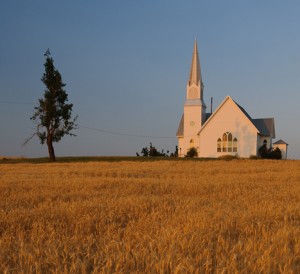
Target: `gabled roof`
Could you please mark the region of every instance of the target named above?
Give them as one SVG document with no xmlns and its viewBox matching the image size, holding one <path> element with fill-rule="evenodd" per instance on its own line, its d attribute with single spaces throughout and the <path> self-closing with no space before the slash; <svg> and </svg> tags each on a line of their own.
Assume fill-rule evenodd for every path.
<svg viewBox="0 0 300 274">
<path fill-rule="evenodd" d="M 234 102 L 240 109 L 247 117 L 250 121 L 252 120 L 251 116 L 246 112 L 244 108 L 239 105 L 238 103 L 233 100 Z"/>
<path fill-rule="evenodd" d="M 241 111 L 248 119 L 261 135 L 266 136 L 271 136 L 275 138 L 274 118 L 254 119 L 252 119 L 250 115 L 245 111 L 245 109 L 238 104 L 229 96 L 227 96 L 214 112 L 209 117 L 203 125 L 198 134 L 202 131 L 205 127 L 213 118 L 216 114 L 228 100 L 231 100 Z"/>
<path fill-rule="evenodd" d="M 226 96 L 225 98 L 213 113 L 210 115 L 201 128 L 198 133 L 199 134 L 206 126 L 213 118 L 216 114 L 222 107 L 226 102 L 226 101 L 230 99 L 231 100 L 235 103 L 230 96 Z"/>
<path fill-rule="evenodd" d="M 244 108 L 234 101 L 236 104 L 240 109 L 254 125 L 258 130 L 261 135 L 266 136 L 271 136 L 271 134 L 274 139 L 275 137 L 275 133 L 274 118 L 266 118 L 252 119 L 252 117 L 246 112 Z"/>
<path fill-rule="evenodd" d="M 275 137 L 275 133 L 274 118 L 261 118 L 259 119 L 252 119 L 253 124 L 254 124 L 261 134 L 261 135 L 265 136 L 269 136 L 271 135 L 274 139 Z"/>
<path fill-rule="evenodd" d="M 183 114 L 181 119 L 179 125 L 176 135 L 178 137 L 183 136 L 184 134 L 184 114 Z"/>
<path fill-rule="evenodd" d="M 281 139 L 273 143 L 273 145 L 276 144 L 284 144 L 288 145 L 286 142 Z"/>
</svg>

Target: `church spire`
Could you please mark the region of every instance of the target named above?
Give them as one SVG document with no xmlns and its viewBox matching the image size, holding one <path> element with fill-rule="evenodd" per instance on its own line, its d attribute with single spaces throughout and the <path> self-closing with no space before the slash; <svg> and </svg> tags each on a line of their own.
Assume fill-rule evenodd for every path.
<svg viewBox="0 0 300 274">
<path fill-rule="evenodd" d="M 200 64 L 197 45 L 197 40 L 195 39 L 194 45 L 194 49 L 192 58 L 191 71 L 190 69 L 189 85 L 190 85 L 194 82 L 197 86 L 200 82 L 201 87 L 203 85 L 202 80 Z"/>
</svg>

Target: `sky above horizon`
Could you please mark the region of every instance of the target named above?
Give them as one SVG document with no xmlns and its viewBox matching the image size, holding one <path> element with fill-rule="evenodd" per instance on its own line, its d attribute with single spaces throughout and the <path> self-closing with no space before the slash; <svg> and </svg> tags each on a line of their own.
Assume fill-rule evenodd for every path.
<svg viewBox="0 0 300 274">
<path fill-rule="evenodd" d="M 209 107 L 211 96 L 214 100 L 213 110 L 229 95 L 254 118 L 275 117 L 276 140 L 282 139 L 289 144 L 288 158 L 300 160 L 300 129 L 299 124 L 300 104 L 300 2 L 290 0 L 242 1 L 238 0 L 218 1 L 120 1 L 70 1 L 5 0 L 0 2 L 0 80 L 0 155 L 11 156 L 38 157 L 47 156 L 47 147 L 40 145 L 36 138 L 24 147 L 22 143 L 34 132 L 35 126 L 30 119 L 37 101 L 43 96 L 44 87 L 40 79 L 44 71 L 45 51 L 49 48 L 54 60 L 54 64 L 61 74 L 69 97 L 69 102 L 74 104 L 73 112 L 78 115 L 79 128 L 74 132 L 78 137 L 66 137 L 55 146 L 56 156 L 125 155 L 134 155 L 151 142 L 159 149 L 174 151 L 177 144 L 176 131 L 182 114 L 193 49 L 194 39 L 197 38 L 204 89 L 204 100 Z"/>
</svg>

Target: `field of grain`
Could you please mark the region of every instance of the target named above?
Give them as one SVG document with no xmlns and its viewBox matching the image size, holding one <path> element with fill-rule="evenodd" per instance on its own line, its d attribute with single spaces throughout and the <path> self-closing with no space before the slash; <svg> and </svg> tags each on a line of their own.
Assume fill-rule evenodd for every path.
<svg viewBox="0 0 300 274">
<path fill-rule="evenodd" d="M 222 161 L 213 161 L 97 162 L 40 164 L 0 164 L 0 273 L 143 273 L 300 273 L 300 161 L 280 161 L 244 160 Z"/>
</svg>

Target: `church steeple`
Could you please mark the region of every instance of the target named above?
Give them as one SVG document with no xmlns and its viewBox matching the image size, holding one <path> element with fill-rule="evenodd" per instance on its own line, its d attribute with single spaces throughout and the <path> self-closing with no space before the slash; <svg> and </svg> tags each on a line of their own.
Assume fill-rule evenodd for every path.
<svg viewBox="0 0 300 274">
<path fill-rule="evenodd" d="M 202 80 L 201 70 L 198 51 L 197 44 L 197 40 L 195 39 L 191 66 L 189 79 L 187 85 L 187 98 L 188 100 L 192 99 L 196 99 L 200 100 L 203 105 L 205 105 L 203 99 L 203 94 L 204 86 Z"/>
<path fill-rule="evenodd" d="M 184 113 L 180 123 L 179 128 L 177 133 L 178 139 L 178 145 L 180 153 L 180 156 L 184 156 L 191 147 L 193 147 L 199 152 L 200 146 L 198 133 L 206 120 L 206 106 L 203 99 L 203 91 L 204 87 L 203 85 L 200 64 L 197 45 L 197 41 L 195 39 L 191 66 L 189 78 L 187 82 L 186 91 L 186 100 L 184 106 Z"/>
<path fill-rule="evenodd" d="M 195 39 L 194 45 L 194 49 L 192 59 L 191 69 L 190 70 L 189 85 L 193 85 L 191 84 L 194 83 L 197 85 L 200 83 L 200 85 L 204 85 L 202 83 L 202 78 L 200 64 L 197 45 L 197 40 Z"/>
</svg>

